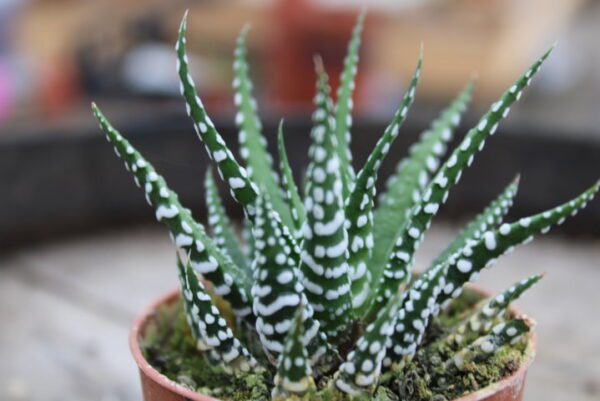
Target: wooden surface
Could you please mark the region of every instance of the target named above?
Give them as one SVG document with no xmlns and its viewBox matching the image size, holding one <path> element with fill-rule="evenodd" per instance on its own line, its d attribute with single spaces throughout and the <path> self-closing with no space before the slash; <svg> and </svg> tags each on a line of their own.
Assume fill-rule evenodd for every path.
<svg viewBox="0 0 600 401">
<path fill-rule="evenodd" d="M 128 327 L 133 316 L 155 297 L 177 286 L 173 249 L 164 230 L 140 228 L 94 235 L 90 237 L 24 249 L 0 258 L 0 401 L 82 401 L 127 401 L 140 399 L 138 376 L 127 347 Z M 541 283 L 517 305 L 538 320 L 539 352 L 528 380 L 525 399 L 530 401 L 547 400 L 591 401 L 600 399 L 600 322 L 597 318 L 600 301 L 600 243 L 592 241 L 572 242 L 550 235 L 520 249 L 500 262 L 494 269 L 483 274 L 480 283 L 491 289 L 502 290 L 513 282 L 534 273 L 545 271 L 549 274 Z M 449 239 L 456 228 L 438 224 L 426 239 L 417 262 L 421 269 Z"/>
</svg>

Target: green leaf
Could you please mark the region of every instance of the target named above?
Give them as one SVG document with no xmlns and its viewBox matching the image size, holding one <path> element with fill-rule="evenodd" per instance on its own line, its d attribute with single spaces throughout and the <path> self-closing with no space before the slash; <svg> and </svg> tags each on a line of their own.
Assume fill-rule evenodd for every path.
<svg viewBox="0 0 600 401">
<path fill-rule="evenodd" d="M 205 176 L 205 191 L 206 203 L 208 211 L 208 221 L 214 236 L 216 244 L 218 245 L 222 252 L 228 254 L 236 265 L 250 275 L 250 265 L 240 246 L 239 241 L 234 231 L 233 226 L 226 213 L 226 211 L 219 196 L 218 189 L 214 181 L 211 169 L 207 169 Z"/>
<path fill-rule="evenodd" d="M 185 40 L 187 12 L 181 23 L 176 49 L 178 58 L 177 69 L 180 81 L 180 90 L 185 99 L 187 112 L 194 122 L 194 127 L 200 139 L 205 145 L 208 155 L 216 164 L 219 174 L 229 185 L 233 198 L 242 205 L 245 213 L 250 219 L 254 214 L 254 203 L 258 193 L 258 188 L 249 178 L 246 169 L 240 166 L 222 137 L 216 129 L 197 94 L 194 82 L 189 72 L 188 59 L 185 48 L 186 38 Z"/>
<path fill-rule="evenodd" d="M 473 314 L 461 322 L 453 329 L 452 333 L 445 338 L 445 342 L 457 346 L 464 346 L 468 344 L 478 337 L 488 334 L 495 322 L 497 322 L 506 311 L 510 304 L 515 301 L 526 291 L 532 287 L 543 278 L 544 274 L 540 274 L 529 277 L 515 284 L 500 294 L 492 298 L 481 303 Z"/>
<path fill-rule="evenodd" d="M 393 251 L 386 265 L 371 310 L 377 310 L 385 300 L 386 294 L 396 289 L 409 276 L 414 260 L 415 253 L 440 206 L 446 201 L 450 188 L 459 181 L 463 170 L 471 164 L 476 153 L 482 149 L 486 139 L 496 131 L 499 121 L 507 116 L 510 107 L 521 95 L 524 88 L 529 85 L 531 78 L 539 69 L 550 53 L 551 49 L 531 66 L 529 70 L 515 82 L 481 119 L 475 128 L 471 129 L 460 144 L 440 169 L 426 188 L 421 199 L 412 209 L 406 225 L 394 245 Z"/>
<path fill-rule="evenodd" d="M 374 246 L 371 258 L 368 265 L 372 276 L 372 286 L 375 290 L 379 283 L 381 274 L 396 241 L 405 226 L 410 209 L 420 198 L 422 189 L 426 186 L 429 180 L 429 173 L 433 174 L 439 166 L 439 159 L 445 155 L 447 144 L 453 137 L 454 129 L 458 126 L 461 114 L 465 111 L 472 95 L 473 84 L 469 83 L 448 108 L 443 111 L 438 119 L 433 122 L 430 128 L 423 133 L 419 142 L 411 147 L 408 158 L 399 163 L 396 172 L 387 182 L 387 190 L 379 198 L 378 207 L 374 210 L 373 228 Z"/>
<path fill-rule="evenodd" d="M 157 174 L 153 166 L 116 131 L 94 103 L 91 108 L 109 142 L 113 145 L 118 156 L 124 160 L 126 168 L 132 172 L 136 184 L 144 188 L 147 202 L 155 208 L 156 218 L 166 224 L 177 247 L 181 248 L 190 253 L 190 262 L 197 271 L 214 284 L 216 293 L 230 302 L 238 317 L 242 317 L 253 324 L 249 296 L 250 278 L 232 262 L 228 256 L 223 254 L 207 235 L 203 226 L 195 221 L 191 215 L 190 211 L 181 205 L 176 194 L 169 189 L 163 177 Z"/>
<path fill-rule="evenodd" d="M 467 226 L 441 253 L 431 264 L 432 267 L 443 262 L 456 252 L 463 248 L 469 241 L 473 242 L 479 239 L 484 232 L 488 229 L 496 226 L 501 223 L 504 217 L 512 205 L 518 190 L 519 182 L 519 175 L 513 180 L 495 200 L 481 213 L 474 218 Z"/>
<path fill-rule="evenodd" d="M 375 186 L 380 166 L 397 136 L 415 96 L 415 90 L 421 74 L 422 56 L 421 52 L 410 86 L 392 120 L 375 146 L 374 150 L 369 156 L 364 166 L 358 174 L 350 196 L 346 201 L 345 211 L 347 223 L 350 248 L 348 260 L 352 285 L 352 303 L 355 314 L 360 317 L 368 303 L 371 276 L 367 266 L 373 246 L 373 237 L 372 233 L 373 223 L 372 208 L 376 191 Z"/>
<path fill-rule="evenodd" d="M 252 233 L 252 222 L 248 219 L 243 219 L 242 232 L 242 238 L 244 242 L 243 252 L 246 259 L 251 260 L 254 258 L 254 251 L 255 253 L 254 244 L 254 239 Z"/>
<path fill-rule="evenodd" d="M 187 320 L 198 347 L 202 351 L 207 351 L 211 359 L 220 362 L 221 367 L 227 371 L 238 371 L 247 372 L 261 369 L 256 360 L 244 346 L 234 336 L 226 321 L 221 315 L 218 309 L 214 306 L 210 297 L 188 262 L 185 267 L 178 256 L 177 262 L 182 290 L 182 296 Z"/>
<path fill-rule="evenodd" d="M 413 285 L 408 291 L 408 298 L 402 310 L 409 310 L 413 307 L 408 303 L 425 298 L 422 293 L 423 289 L 440 285 L 444 287 L 433 302 L 427 301 L 427 310 L 422 312 L 418 315 L 429 317 L 436 314 L 450 302 L 461 294 L 464 284 L 468 281 L 475 282 L 483 268 L 492 266 L 499 256 L 511 251 L 519 244 L 526 243 L 533 239 L 534 234 L 547 232 L 551 226 L 562 223 L 567 216 L 574 215 L 592 199 L 600 186 L 600 181 L 573 200 L 555 208 L 533 216 L 524 218 L 513 224 L 504 224 L 497 229 L 488 231 L 474 244 L 468 244 L 444 263 L 427 272 L 423 279 L 428 282 L 419 289 Z M 415 321 L 409 321 L 404 325 L 397 325 L 388 352 L 389 359 L 385 365 L 401 365 L 402 359 L 413 354 L 421 338 L 416 336 L 412 345 L 396 347 L 406 339 L 406 334 L 410 334 L 411 327 L 415 327 Z M 416 322 L 417 327 L 427 326 L 427 321 Z M 432 273 L 441 269 L 444 273 L 441 277 Z"/>
<path fill-rule="evenodd" d="M 256 102 L 252 95 L 252 85 L 248 71 L 246 40 L 249 25 L 242 29 L 238 37 L 235 52 L 233 89 L 234 87 L 234 101 L 237 111 L 235 122 L 239 129 L 240 154 L 246 162 L 248 174 L 253 181 L 268 193 L 275 209 L 282 218 L 283 222 L 290 230 L 294 227 L 289 208 L 285 203 L 278 185 L 278 177 L 273 167 L 272 157 L 267 151 L 267 142 L 261 131 L 262 126 L 256 108 Z"/>
<path fill-rule="evenodd" d="M 284 341 L 292 324 L 292 316 L 301 303 L 305 304 L 305 314 L 303 319 L 305 328 L 305 343 L 308 347 L 311 355 L 316 361 L 325 351 L 326 338 L 323 334 L 319 334 L 319 323 L 313 319 L 314 312 L 305 295 L 303 287 L 298 276 L 299 250 L 294 239 L 266 196 L 259 196 L 257 203 L 257 210 L 253 232 L 255 243 L 255 255 L 253 263 L 254 281 L 252 289 L 254 314 L 257 318 L 256 323 L 256 329 L 264 349 L 273 363 L 284 350 Z"/>
<path fill-rule="evenodd" d="M 344 61 L 344 67 L 340 77 L 340 84 L 337 94 L 337 101 L 335 110 L 337 145 L 337 151 L 340 163 L 344 200 L 348 196 L 350 187 L 355 175 L 352 164 L 352 154 L 350 148 L 351 137 L 352 115 L 353 102 L 352 98 L 355 87 L 355 83 L 361 38 L 365 16 L 365 12 L 362 12 L 359 16 L 353 30 L 351 39 L 348 45 L 347 54 Z"/>
<path fill-rule="evenodd" d="M 557 207 L 529 217 L 525 217 L 512 224 L 504 223 L 498 229 L 487 231 L 476 244 L 466 246 L 458 253 L 452 257 L 447 269 L 447 284 L 437 301 L 438 304 L 446 304 L 461 293 L 463 284 L 468 281 L 474 281 L 478 278 L 480 270 L 485 267 L 491 267 L 496 261 L 498 257 L 513 250 L 515 246 L 532 240 L 534 234 L 547 232 L 553 225 L 560 224 L 569 216 L 573 216 L 593 198 L 600 186 L 600 181 L 574 199 Z"/>
<path fill-rule="evenodd" d="M 333 380 L 336 388 L 340 391 L 351 396 L 359 396 L 367 393 L 371 393 L 377 383 L 381 370 L 382 363 L 386 353 L 386 344 L 394 330 L 398 316 L 398 310 L 402 297 L 397 293 L 390 301 L 386 307 L 380 311 L 376 320 L 368 325 L 364 333 L 356 343 L 356 348 L 347 355 L 347 359 L 340 367 Z"/>
<path fill-rule="evenodd" d="M 307 173 L 308 180 L 304 206 L 307 216 L 303 229 L 302 261 L 301 266 L 304 286 L 308 300 L 315 310 L 315 317 L 321 323 L 322 328 L 329 338 L 335 339 L 349 326 L 351 319 L 351 295 L 347 261 L 348 251 L 348 237 L 344 225 L 345 219 L 342 195 L 342 187 L 335 142 L 334 123 L 327 76 L 319 62 L 316 63 L 318 76 L 316 102 L 316 110 L 313 115 L 314 126 L 311 132 L 312 142 L 309 152 L 310 161 Z"/>
<path fill-rule="evenodd" d="M 292 218 L 297 236 L 298 239 L 301 235 L 300 231 L 306 218 L 301 198 L 299 194 L 287 156 L 283 133 L 283 120 L 279 123 L 278 138 L 278 148 L 280 164 L 280 170 L 285 198 L 291 211 Z"/>
<path fill-rule="evenodd" d="M 308 393 L 316 390 L 311 363 L 305 345 L 305 341 L 303 317 L 306 313 L 302 304 L 300 304 L 292 321 L 291 327 L 285 339 L 285 345 L 279 358 L 272 396 L 272 401 L 284 401 L 293 399 L 293 396 L 300 397 Z"/>
<path fill-rule="evenodd" d="M 467 365 L 473 362 L 487 359 L 499 351 L 504 346 L 508 344 L 514 344 L 520 340 L 522 336 L 533 330 L 535 323 L 524 316 L 513 319 L 506 323 L 501 323 L 494 327 L 489 335 L 481 337 L 455 354 L 452 358 L 445 362 L 446 369 L 454 365 L 458 370 L 464 370 Z"/>
<path fill-rule="evenodd" d="M 432 307 L 445 284 L 445 265 L 437 265 L 432 269 L 425 272 L 419 279 L 414 282 L 404 294 L 403 300 L 396 324 L 394 330 L 392 340 L 389 344 L 387 352 L 388 356 L 384 360 L 383 364 L 385 368 L 389 368 L 393 363 L 398 364 L 405 358 L 412 358 L 416 352 L 417 347 L 421 342 L 429 321 L 430 316 L 435 312 Z"/>
</svg>

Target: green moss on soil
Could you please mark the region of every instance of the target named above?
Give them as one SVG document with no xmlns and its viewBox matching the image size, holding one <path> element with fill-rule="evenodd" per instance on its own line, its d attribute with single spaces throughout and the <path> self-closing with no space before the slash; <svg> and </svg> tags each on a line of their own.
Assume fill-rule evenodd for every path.
<svg viewBox="0 0 600 401">
<path fill-rule="evenodd" d="M 451 347 L 435 342 L 455 324 L 462 319 L 480 298 L 467 290 L 448 309 L 431 323 L 422 347 L 413 360 L 407 363 L 402 374 L 385 374 L 372 397 L 356 401 L 438 401 L 451 400 L 485 387 L 515 372 L 519 367 L 525 351 L 524 342 L 505 348 L 490 358 L 466 365 L 462 372 L 454 368 L 443 369 L 443 363 L 454 351 Z M 226 401 L 269 401 L 273 372 L 231 375 L 213 367 L 196 348 L 185 319 L 181 304 L 177 302 L 159 309 L 146 330 L 146 335 L 141 344 L 143 355 L 152 366 L 172 380 L 191 390 Z M 310 394 L 297 401 L 345 401 L 345 397 L 325 387 L 329 378 L 322 378 L 319 382 L 320 390 L 315 394 Z"/>
</svg>

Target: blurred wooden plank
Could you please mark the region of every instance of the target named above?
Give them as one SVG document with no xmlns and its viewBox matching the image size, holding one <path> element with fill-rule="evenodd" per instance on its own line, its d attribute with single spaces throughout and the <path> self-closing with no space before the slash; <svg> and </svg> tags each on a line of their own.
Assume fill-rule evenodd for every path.
<svg viewBox="0 0 600 401">
<path fill-rule="evenodd" d="M 141 396 L 137 386 L 138 375 L 128 351 L 127 338 L 127 325 L 118 325 L 81 308 L 74 300 L 67 301 L 57 294 L 22 281 L 14 269 L 0 269 L 0 297 L 2 305 L 0 317 L 4 323 L 0 332 L 0 352 L 2 359 L 0 366 L 0 399 L 7 401 L 35 401 L 50 400 L 79 401 L 83 400 L 96 401 L 139 400 Z"/>
</svg>

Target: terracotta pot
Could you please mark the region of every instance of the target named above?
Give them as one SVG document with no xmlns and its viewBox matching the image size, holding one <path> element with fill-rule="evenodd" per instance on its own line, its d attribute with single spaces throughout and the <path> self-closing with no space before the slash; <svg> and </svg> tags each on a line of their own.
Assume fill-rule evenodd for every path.
<svg viewBox="0 0 600 401">
<path fill-rule="evenodd" d="M 139 341 L 144 336 L 146 327 L 154 316 L 157 308 L 161 305 L 175 302 L 179 296 L 179 291 L 175 290 L 160 298 L 144 310 L 134 321 L 129 340 L 130 348 L 140 372 L 143 396 L 145 401 L 220 401 L 211 397 L 199 394 L 182 387 L 157 371 L 145 360 L 140 350 Z M 453 401 L 522 401 L 527 371 L 535 356 L 536 340 L 535 334 L 531 333 L 529 337 L 524 360 L 519 369 L 512 375 L 496 383 L 490 385 L 478 391 Z M 489 295 L 485 291 L 471 287 L 470 290 L 485 296 Z M 511 313 L 518 314 L 517 310 L 511 309 Z"/>
</svg>

